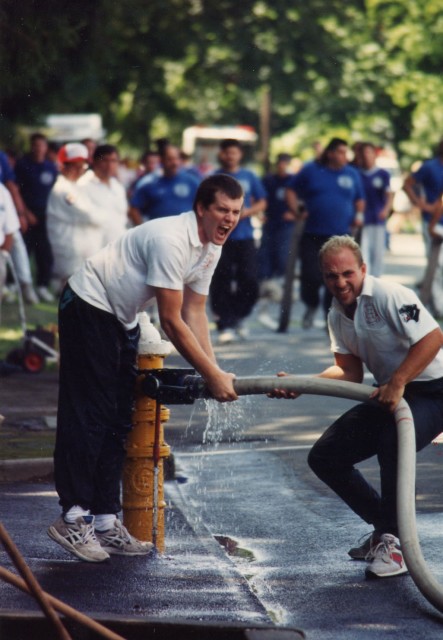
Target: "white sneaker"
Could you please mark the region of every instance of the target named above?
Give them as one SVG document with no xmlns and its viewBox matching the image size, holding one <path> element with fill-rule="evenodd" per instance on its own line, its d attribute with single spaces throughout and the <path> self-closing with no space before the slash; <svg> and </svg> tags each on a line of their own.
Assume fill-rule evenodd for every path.
<svg viewBox="0 0 443 640">
<path fill-rule="evenodd" d="M 95 530 L 98 541 L 103 549 L 107 554 L 111 554 L 131 556 L 146 555 L 152 551 L 154 545 L 149 542 L 144 542 L 137 539 L 129 533 L 120 520 L 116 519 L 113 528 L 105 531 Z"/>
<path fill-rule="evenodd" d="M 217 341 L 220 345 L 232 343 L 238 340 L 238 337 L 233 329 L 226 329 L 221 331 L 220 331 L 218 335 Z"/>
<path fill-rule="evenodd" d="M 249 329 L 243 324 L 239 324 L 236 328 L 235 332 L 239 339 L 244 341 L 248 339 L 249 335 Z"/>
<path fill-rule="evenodd" d="M 39 304 L 39 299 L 36 292 L 33 287 L 32 283 L 22 283 L 21 287 L 22 291 L 23 298 L 25 302 L 31 305 Z"/>
<path fill-rule="evenodd" d="M 40 299 L 45 302 L 53 302 L 56 300 L 55 299 L 54 295 L 50 292 L 48 288 L 44 286 L 39 286 L 41 287 L 37 287 L 37 293 Z"/>
<path fill-rule="evenodd" d="M 399 539 L 391 534 L 382 534 L 378 545 L 371 552 L 373 555 L 373 559 L 367 567 L 365 572 L 367 578 L 382 578 L 393 577 L 404 574 L 408 572 L 401 549 Z"/>
<path fill-rule="evenodd" d="M 264 313 L 260 313 L 257 317 L 258 321 L 265 327 L 275 331 L 278 329 L 279 323 L 274 319 L 267 313 L 263 312 Z"/>
<path fill-rule="evenodd" d="M 94 530 L 94 516 L 79 516 L 74 524 L 68 523 L 60 516 L 56 522 L 48 529 L 48 536 L 71 553 L 82 560 L 90 562 L 101 562 L 110 558 L 109 554 L 102 548 L 95 535 Z"/>
</svg>

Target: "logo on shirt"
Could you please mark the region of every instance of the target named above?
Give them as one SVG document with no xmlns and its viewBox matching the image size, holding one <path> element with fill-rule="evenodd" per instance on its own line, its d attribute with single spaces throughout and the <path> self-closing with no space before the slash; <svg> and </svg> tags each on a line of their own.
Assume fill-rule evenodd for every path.
<svg viewBox="0 0 443 640">
<path fill-rule="evenodd" d="M 184 198 L 188 197 L 190 193 L 190 189 L 188 185 L 184 184 L 176 184 L 174 188 L 174 192 L 176 196 Z"/>
<path fill-rule="evenodd" d="M 380 176 L 376 176 L 372 181 L 372 186 L 377 189 L 379 189 L 383 187 L 383 181 L 381 177 Z"/>
<path fill-rule="evenodd" d="M 350 189 L 352 188 L 353 184 L 352 178 L 349 176 L 343 175 L 338 177 L 337 182 L 339 186 L 343 188 Z"/>
<path fill-rule="evenodd" d="M 369 302 L 364 304 L 363 308 L 365 320 L 368 326 L 372 326 L 377 324 L 382 321 L 382 319 L 377 310 L 371 302 Z"/>
<path fill-rule="evenodd" d="M 399 313 L 403 321 L 407 323 L 411 320 L 418 322 L 419 318 L 420 310 L 415 303 L 411 305 L 404 305 L 399 309 Z"/>
<path fill-rule="evenodd" d="M 43 171 L 40 176 L 40 182 L 44 185 L 48 186 L 52 184 L 54 181 L 54 176 L 51 172 L 45 171 Z"/>
<path fill-rule="evenodd" d="M 276 194 L 276 199 L 283 201 L 285 200 L 285 194 L 286 190 L 285 187 L 281 187 L 277 189 Z"/>
</svg>

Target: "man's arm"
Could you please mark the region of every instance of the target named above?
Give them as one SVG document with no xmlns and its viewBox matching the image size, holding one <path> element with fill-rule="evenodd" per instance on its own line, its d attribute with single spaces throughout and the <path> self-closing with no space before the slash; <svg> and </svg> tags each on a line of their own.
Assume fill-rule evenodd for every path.
<svg viewBox="0 0 443 640">
<path fill-rule="evenodd" d="M 430 213 L 434 213 L 436 205 L 436 203 L 431 203 L 417 193 L 417 187 L 419 183 L 417 181 L 411 173 L 405 180 L 403 185 L 403 189 L 409 198 L 413 205 L 414 205 L 422 211 Z"/>
<path fill-rule="evenodd" d="M 344 354 L 334 353 L 334 364 L 326 369 L 315 377 L 339 380 L 360 383 L 363 381 L 363 365 L 361 359 L 351 354 Z M 269 397 L 294 399 L 302 395 L 297 392 L 290 392 L 285 390 L 279 389 L 278 386 L 269 395 Z M 280 377 L 290 375 L 282 372 L 277 375 Z"/>
<path fill-rule="evenodd" d="M 240 218 L 241 219 L 248 217 L 252 217 L 260 213 L 266 209 L 267 204 L 267 200 L 264 198 L 260 198 L 253 203 L 249 209 L 243 208 L 241 213 Z"/>
<path fill-rule="evenodd" d="M 131 220 L 135 226 L 137 226 L 143 223 L 143 218 L 141 214 L 140 209 L 134 206 L 130 206 L 128 212 L 128 216 L 129 220 Z"/>
<path fill-rule="evenodd" d="M 161 325 L 166 334 L 179 352 L 204 378 L 213 397 L 220 402 L 236 400 L 237 396 L 233 387 L 234 374 L 223 371 L 217 366 L 210 341 L 205 309 L 201 297 L 205 300 L 205 296 L 190 295 L 188 288 L 184 296 L 183 291 L 160 288 L 155 288 L 155 292 Z"/>
<path fill-rule="evenodd" d="M 0 250 L 2 250 L 6 251 L 10 253 L 13 243 L 13 234 L 6 234 L 4 240 L 3 244 L 0 246 Z"/>
<path fill-rule="evenodd" d="M 371 396 L 376 399 L 393 413 L 399 401 L 403 396 L 406 384 L 412 381 L 433 361 L 443 344 L 443 334 L 440 328 L 436 328 L 412 346 L 411 346 L 405 359 L 391 377 L 388 383 L 379 387 Z"/>
</svg>

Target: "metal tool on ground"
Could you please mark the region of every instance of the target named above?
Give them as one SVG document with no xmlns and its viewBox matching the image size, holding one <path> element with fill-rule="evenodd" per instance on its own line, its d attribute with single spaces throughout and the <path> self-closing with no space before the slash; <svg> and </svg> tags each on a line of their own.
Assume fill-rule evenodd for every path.
<svg viewBox="0 0 443 640">
<path fill-rule="evenodd" d="M 7 253 L 7 260 L 17 291 L 19 318 L 23 337 L 21 346 L 8 353 L 5 360 L 9 364 L 18 366 L 30 373 L 39 373 L 44 369 L 46 362 L 58 362 L 59 356 L 58 352 L 55 347 L 56 342 L 55 331 L 46 329 L 42 326 L 32 330 L 27 327 L 26 313 L 20 284 L 11 257 Z"/>
<path fill-rule="evenodd" d="M 409 406 L 405 400 L 401 399 L 396 408 L 394 415 L 397 429 L 398 449 L 397 490 L 397 512 L 400 540 L 405 561 L 413 581 L 424 596 L 434 607 L 443 613 L 443 588 L 433 576 L 425 561 L 421 551 L 416 527 L 415 496 L 416 451 L 414 422 Z M 358 401 L 369 401 L 374 390 L 373 386 L 337 380 L 307 376 L 289 376 L 283 377 L 267 376 L 243 377 L 234 379 L 234 389 L 239 396 L 265 394 L 270 393 L 277 388 L 302 394 L 322 395 L 345 398 Z M 202 378 L 196 375 L 194 369 L 163 369 L 161 375 L 150 372 L 142 383 L 142 389 L 152 398 L 162 397 L 164 402 L 177 403 L 180 398 L 184 398 L 187 404 L 194 399 L 212 397 Z"/>
</svg>

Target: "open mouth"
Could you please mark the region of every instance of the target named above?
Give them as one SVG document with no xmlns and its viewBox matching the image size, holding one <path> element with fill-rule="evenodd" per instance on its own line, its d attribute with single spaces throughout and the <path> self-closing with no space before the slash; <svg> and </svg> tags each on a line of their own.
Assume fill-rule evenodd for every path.
<svg viewBox="0 0 443 640">
<path fill-rule="evenodd" d="M 217 231 L 218 235 L 224 238 L 226 238 L 230 232 L 232 227 L 221 225 L 217 228 Z"/>
</svg>

